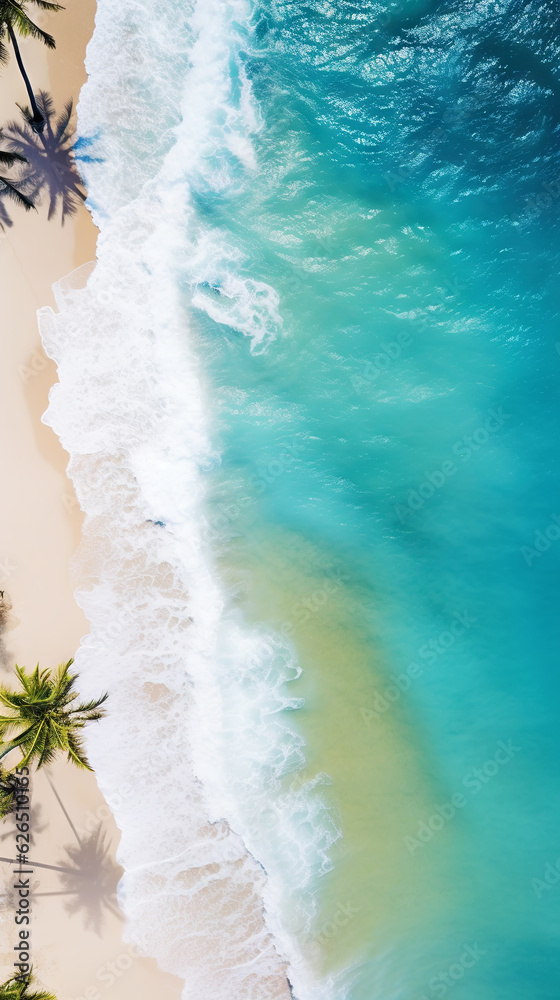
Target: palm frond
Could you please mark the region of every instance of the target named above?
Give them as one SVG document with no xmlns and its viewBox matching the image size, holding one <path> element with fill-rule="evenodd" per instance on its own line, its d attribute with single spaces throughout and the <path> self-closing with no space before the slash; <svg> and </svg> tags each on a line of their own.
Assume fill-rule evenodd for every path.
<svg viewBox="0 0 560 1000">
<path fill-rule="evenodd" d="M 65 753 L 70 761 L 79 767 L 91 770 L 80 733 L 87 724 L 101 719 L 105 714 L 103 706 L 108 697 L 106 693 L 99 698 L 76 704 L 79 694 L 73 689 L 77 681 L 77 675 L 70 672 L 71 660 L 52 671 L 41 670 L 38 665 L 31 672 L 19 666 L 14 670 L 21 689 L 14 691 L 0 685 L 0 702 L 8 708 L 11 713 L 0 716 L 0 736 L 5 742 L 0 743 L 0 759 L 19 746 L 22 754 L 22 765 L 36 764 L 38 768 L 52 762 L 60 751 Z"/>
<path fill-rule="evenodd" d="M 106 702 L 109 696 L 107 691 L 102 696 L 97 699 L 93 699 L 90 701 L 76 706 L 75 712 L 80 714 L 89 713 L 97 709 Z"/>
<path fill-rule="evenodd" d="M 21 745 L 24 751 L 24 756 L 21 762 L 22 766 L 26 766 L 37 756 L 40 761 L 44 753 L 48 734 L 46 720 L 42 718 L 38 723 L 29 730 L 26 739 L 22 741 Z"/>
<path fill-rule="evenodd" d="M 85 748 L 76 733 L 70 733 L 68 736 L 68 759 L 74 763 L 78 767 L 92 771 L 94 770 L 89 763 L 86 755 Z"/>
<path fill-rule="evenodd" d="M 15 775 L 0 768 L 0 819 L 2 819 L 14 811 L 17 801 L 18 780 Z"/>
<path fill-rule="evenodd" d="M 0 743 L 0 759 L 1 759 L 13 750 L 19 747 L 24 747 L 30 740 L 34 740 L 36 732 L 36 726 L 30 726 L 27 730 L 5 743 L 4 742 Z"/>
<path fill-rule="evenodd" d="M 11 729 L 17 727 L 20 723 L 17 715 L 12 716 L 6 716 L 0 717 L 0 735 L 4 735 Z"/>
<path fill-rule="evenodd" d="M 19 35 L 23 37 L 31 37 L 41 41 L 48 47 L 53 49 L 57 46 L 54 37 L 42 29 L 31 20 L 24 11 L 14 11 L 11 20 L 12 27 L 16 29 Z"/>
<path fill-rule="evenodd" d="M 24 979 L 18 978 L 12 978 L 8 980 L 0 986 L 0 1000 L 57 1000 L 56 996 L 49 992 L 43 990 L 28 992 L 34 978 L 31 971 Z"/>
<path fill-rule="evenodd" d="M 65 7 L 56 3 L 50 2 L 47 0 L 30 0 L 33 4 L 43 10 L 50 12 L 54 12 L 66 9 Z"/>
</svg>

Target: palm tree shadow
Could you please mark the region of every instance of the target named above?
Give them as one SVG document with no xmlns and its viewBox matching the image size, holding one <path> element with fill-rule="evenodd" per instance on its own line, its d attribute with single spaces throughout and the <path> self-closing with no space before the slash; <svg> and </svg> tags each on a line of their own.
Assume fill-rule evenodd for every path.
<svg viewBox="0 0 560 1000">
<path fill-rule="evenodd" d="M 58 868 L 61 888 L 58 892 L 35 894 L 39 896 L 64 895 L 70 897 L 64 906 L 69 916 L 74 916 L 84 910 L 84 926 L 100 936 L 108 913 L 121 919 L 121 914 L 117 901 L 117 886 L 124 870 L 113 859 L 110 849 L 111 843 L 100 823 L 91 834 L 77 845 L 65 846 L 65 857 Z"/>
<path fill-rule="evenodd" d="M 35 207 L 26 192 L 27 183 L 22 176 L 22 166 L 25 162 L 24 158 L 15 151 L 0 149 L 0 168 L 16 169 L 16 177 L 7 176 L 4 172 L 0 173 L 0 233 L 11 227 L 13 223 L 8 211 L 8 203 L 20 204 L 27 212 Z M 4 622 L 0 603 L 0 630 L 3 630 Z M 1 128 L 0 130 L 0 140 L 4 139 Z M 2 598 L 4 592 L 0 591 Z"/>
<path fill-rule="evenodd" d="M 13 226 L 13 224 L 6 207 L 6 202 L 10 199 L 10 195 L 2 179 L 0 186 L 0 232 Z"/>
<path fill-rule="evenodd" d="M 46 124 L 43 132 L 38 134 L 31 129 L 31 113 L 27 107 L 20 108 L 24 122 L 12 121 L 2 128 L 1 133 L 9 152 L 27 161 L 20 171 L 21 189 L 34 205 L 44 197 L 48 199 L 48 220 L 52 219 L 60 208 L 62 225 L 66 218 L 74 215 L 80 204 L 86 200 L 86 192 L 76 165 L 75 149 L 76 141 L 73 120 L 73 101 L 68 101 L 60 115 L 56 116 L 52 97 L 46 91 L 40 91 L 37 96 L 37 104 L 45 119 Z M 5 209 L 0 200 L 0 223 L 10 225 Z"/>
<path fill-rule="evenodd" d="M 33 804 L 29 807 L 22 807 L 22 811 L 30 813 L 30 819 L 29 823 L 30 829 L 30 840 L 32 848 L 36 843 L 37 835 L 41 833 L 48 828 L 48 821 L 43 818 L 44 811 L 41 804 Z M 1 828 L 0 837 L 0 843 L 13 840 L 14 834 L 14 830 L 12 824 L 4 823 Z"/>
<path fill-rule="evenodd" d="M 42 804 L 34 804 L 32 803 L 30 807 L 30 839 L 32 847 L 36 847 L 38 835 L 45 831 L 49 825 L 48 819 L 46 817 L 43 819 L 44 810 Z"/>
</svg>

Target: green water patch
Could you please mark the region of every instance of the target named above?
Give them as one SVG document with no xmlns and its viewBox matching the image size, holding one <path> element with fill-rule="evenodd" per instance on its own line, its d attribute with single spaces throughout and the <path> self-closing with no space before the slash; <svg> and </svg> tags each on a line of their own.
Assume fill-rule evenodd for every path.
<svg viewBox="0 0 560 1000">
<path fill-rule="evenodd" d="M 235 539 L 222 570 L 229 583 L 235 585 L 242 610 L 249 623 L 270 626 L 291 644 L 303 674 L 288 685 L 291 695 L 304 699 L 304 705 L 290 720 L 306 738 L 307 778 L 324 771 L 333 782 L 323 790 L 343 833 L 330 852 L 334 867 L 315 886 L 319 907 L 312 931 L 305 937 L 304 950 L 322 972 L 335 971 L 358 957 L 376 941 L 380 952 L 409 928 L 422 926 L 428 917 L 441 917 L 454 902 L 456 842 L 463 836 L 457 809 L 452 816 L 429 747 L 404 697 L 383 713 L 374 713 L 376 690 L 386 688 L 392 672 L 375 633 L 375 623 L 383 608 L 354 575 L 351 567 L 320 543 L 277 525 L 253 525 L 250 538 Z M 294 775 L 286 777 L 288 787 Z"/>
</svg>

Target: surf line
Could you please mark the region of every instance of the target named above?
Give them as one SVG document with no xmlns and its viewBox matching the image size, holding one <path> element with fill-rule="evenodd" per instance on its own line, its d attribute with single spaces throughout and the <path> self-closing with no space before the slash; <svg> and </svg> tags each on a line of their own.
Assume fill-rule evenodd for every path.
<svg viewBox="0 0 560 1000">
<path fill-rule="evenodd" d="M 30 985 L 32 967 L 30 959 L 31 947 L 30 936 L 31 914 L 31 876 L 34 870 L 28 866 L 28 856 L 30 841 L 30 799 L 29 768 L 16 768 L 15 806 L 16 826 L 16 855 L 14 873 L 19 879 L 12 887 L 18 892 L 18 906 L 13 917 L 18 930 L 18 940 L 14 947 L 18 961 L 14 961 L 16 972 L 15 979 Z"/>
</svg>

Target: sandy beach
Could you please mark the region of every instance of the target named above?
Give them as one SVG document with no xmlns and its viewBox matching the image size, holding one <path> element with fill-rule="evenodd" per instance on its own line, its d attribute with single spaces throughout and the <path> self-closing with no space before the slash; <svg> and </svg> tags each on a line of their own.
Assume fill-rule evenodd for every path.
<svg viewBox="0 0 560 1000">
<path fill-rule="evenodd" d="M 66 474 L 67 456 L 51 429 L 40 423 L 57 370 L 41 349 L 35 310 L 54 303 L 51 285 L 82 264 L 95 259 L 96 230 L 85 207 L 62 226 L 58 216 L 48 223 L 44 205 L 35 213 L 10 208 L 15 225 L 0 235 L 0 290 L 2 303 L 0 349 L 1 450 L 0 585 L 11 608 L 2 641 L 2 681 L 9 679 L 13 665 L 52 667 L 72 657 L 89 626 L 73 598 L 69 565 L 80 536 L 81 514 Z M 115 898 L 120 871 L 116 858 L 119 833 L 94 778 L 62 761 L 32 778 L 31 858 L 33 862 L 32 891 L 31 956 L 38 982 L 61 1000 L 99 1000 L 103 998 L 179 1000 L 182 984 L 180 980 L 159 970 L 154 960 L 136 956 Z M 34 40 L 22 40 L 22 55 L 34 87 L 51 92 L 58 112 L 70 97 L 76 104 L 85 77 L 84 50 L 93 30 L 95 4 L 72 1 L 57 15 L 38 14 L 39 24 L 55 36 L 58 48 L 53 53 Z M 13 866 L 2 860 L 2 982 L 13 973 L 13 948 L 17 939 Z M 0 76 L 0 123 L 19 117 L 16 102 L 27 103 L 24 86 L 13 55 Z M 15 823 L 9 818 L 0 829 L 0 854 L 7 860 L 15 857 Z"/>
</svg>

